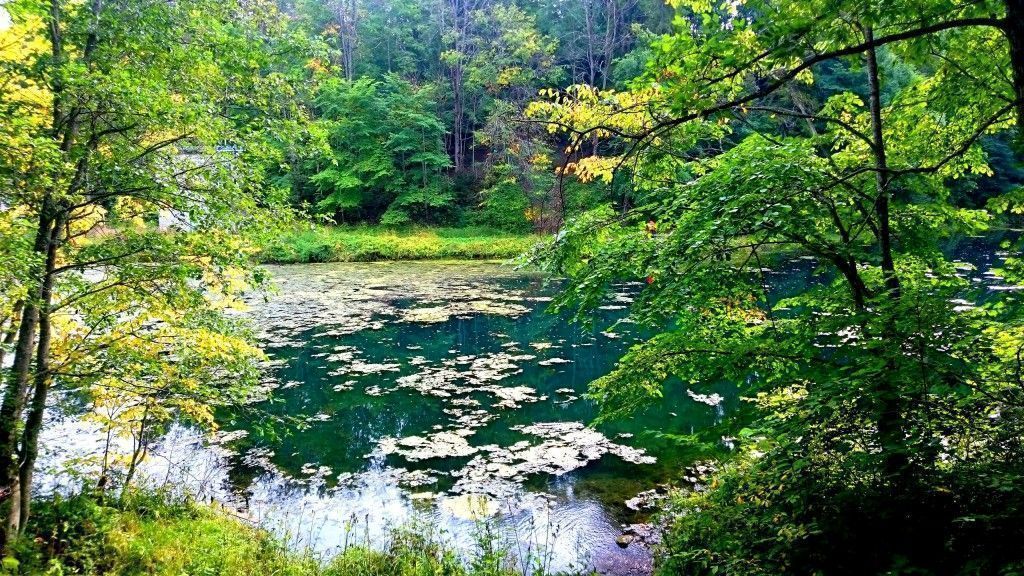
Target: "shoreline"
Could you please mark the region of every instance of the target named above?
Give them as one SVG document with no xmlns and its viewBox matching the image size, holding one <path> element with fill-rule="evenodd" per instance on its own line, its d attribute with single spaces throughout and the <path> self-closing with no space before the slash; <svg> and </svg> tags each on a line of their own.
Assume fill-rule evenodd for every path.
<svg viewBox="0 0 1024 576">
<path fill-rule="evenodd" d="M 259 249 L 254 258 L 261 264 L 282 264 L 360 262 L 466 260 L 474 261 L 508 260 L 518 257 L 549 237 L 549 235 L 517 233 L 478 227 L 434 227 L 395 229 L 376 226 L 333 226 L 309 225 L 276 232 L 259 242 Z"/>
</svg>

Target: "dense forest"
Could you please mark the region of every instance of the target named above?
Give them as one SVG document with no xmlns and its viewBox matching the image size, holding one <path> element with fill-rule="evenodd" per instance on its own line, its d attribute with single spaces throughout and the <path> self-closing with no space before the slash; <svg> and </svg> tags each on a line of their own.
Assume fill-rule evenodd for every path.
<svg viewBox="0 0 1024 576">
<path fill-rule="evenodd" d="M 0 485 L 2 574 L 53 574 L 538 575 L 562 571 L 712 575 L 853 574 L 1011 575 L 1024 573 L 1024 264 L 1020 228 L 1024 201 L 1024 0 L 1008 0 L 9 0 L 0 5 Z M 391 526 L 386 540 L 349 544 L 317 557 L 253 518 L 250 505 L 265 477 L 289 480 L 289 464 L 304 497 L 335 504 L 363 475 L 387 469 L 404 508 L 375 503 L 364 519 L 428 504 L 427 525 Z M 496 535 L 504 514 L 515 523 L 538 482 L 547 512 L 586 492 L 611 494 L 593 526 L 628 525 L 606 554 L 635 550 L 648 533 L 645 567 L 606 571 L 599 562 L 552 567 Z M 215 492 L 201 492 L 172 474 L 167 440 L 184 428 L 202 435 L 194 444 L 244 451 Z M 476 549 L 454 549 L 433 531 L 463 510 L 450 503 L 473 504 L 462 525 Z M 615 491 L 624 484 L 656 500 L 640 522 Z M 518 268 L 465 262 L 422 268 L 406 260 L 513 257 Z M 272 263 L 401 260 L 381 267 L 266 266 Z M 319 456 L 345 462 L 357 451 L 358 468 L 331 468 Z"/>
<path fill-rule="evenodd" d="M 556 186 L 553 167 L 563 160 L 562 139 L 551 138 L 542 126 L 522 120 L 523 111 L 540 89 L 585 84 L 602 88 L 621 87 L 643 71 L 652 36 L 670 30 L 671 8 L 654 0 L 563 2 L 492 2 L 486 0 L 439 2 L 302 2 L 277 7 L 289 20 L 294 62 L 281 63 L 275 72 L 293 89 L 293 133 L 272 140 L 274 166 L 269 180 L 293 205 L 336 222 L 379 222 L 385 224 L 477 224 L 515 231 L 554 229 L 566 212 L 589 207 L 611 194 L 606 190 Z"/>
</svg>

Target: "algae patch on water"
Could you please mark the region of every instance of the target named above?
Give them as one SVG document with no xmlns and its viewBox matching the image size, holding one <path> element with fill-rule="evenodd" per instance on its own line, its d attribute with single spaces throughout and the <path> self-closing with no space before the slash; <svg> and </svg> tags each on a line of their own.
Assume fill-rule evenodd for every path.
<svg viewBox="0 0 1024 576">
<path fill-rule="evenodd" d="M 291 463 L 292 477 L 303 482 L 326 479 L 326 469 L 341 471 L 332 481 L 338 487 L 359 485 L 371 469 L 408 489 L 432 485 L 430 496 L 416 496 L 419 501 L 435 499 L 464 512 L 471 500 L 462 495 L 487 495 L 495 499 L 523 493 L 522 484 L 532 476 L 563 476 L 609 455 L 639 466 L 655 461 L 642 450 L 611 441 L 604 433 L 584 425 L 590 402 L 581 394 L 589 378 L 573 379 L 576 371 L 587 373 L 600 346 L 619 351 L 622 345 L 538 312 L 550 298 L 542 277 L 491 264 L 381 263 L 269 268 L 279 289 L 265 298 L 251 297 L 250 312 L 270 356 L 267 383 L 285 397 L 283 410 L 289 419 L 301 421 L 304 427 L 290 436 L 283 451 L 257 446 L 245 454 L 249 464 Z M 616 292 L 612 300 L 624 304 L 629 296 Z M 283 442 L 270 438 L 276 449 Z"/>
</svg>

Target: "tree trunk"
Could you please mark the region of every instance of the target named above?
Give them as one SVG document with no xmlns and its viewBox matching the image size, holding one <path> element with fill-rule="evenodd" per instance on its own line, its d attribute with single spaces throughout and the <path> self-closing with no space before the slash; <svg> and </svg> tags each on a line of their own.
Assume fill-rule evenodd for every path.
<svg viewBox="0 0 1024 576">
<path fill-rule="evenodd" d="M 603 50 L 600 73 L 601 77 L 601 85 L 602 89 L 607 89 L 611 66 L 615 55 L 615 50 L 617 43 L 619 23 L 618 8 L 618 0 L 605 0 L 605 32 L 603 44 Z"/>
<path fill-rule="evenodd" d="M 888 299 L 894 306 L 901 297 L 900 281 L 895 271 L 892 244 L 890 209 L 890 176 L 888 170 L 885 144 L 882 126 L 879 76 L 876 51 L 872 47 L 866 53 L 873 149 L 875 159 L 876 193 L 875 209 L 878 222 L 882 272 Z M 906 440 L 902 424 L 899 391 L 894 387 L 891 376 L 896 371 L 895 360 L 890 360 L 880 378 L 876 391 L 878 407 L 877 421 L 879 440 L 884 456 L 884 471 L 891 481 L 899 482 L 907 469 L 907 454 L 903 448 Z M 882 311 L 889 317 L 884 320 L 883 339 L 890 340 L 895 338 L 893 311 Z M 864 34 L 869 44 L 873 39 L 872 31 L 869 27 Z M 890 343 L 899 349 L 898 343 Z"/>
<path fill-rule="evenodd" d="M 147 397 L 146 403 L 139 427 L 138 440 L 135 445 L 122 487 L 121 498 L 124 498 L 133 480 L 139 464 L 145 456 L 148 449 L 146 438 L 148 419 L 150 408 L 150 401 Z"/>
<path fill-rule="evenodd" d="M 45 293 L 46 275 L 44 270 L 39 286 L 28 294 L 22 316 L 13 363 L 0 408 L 0 502 L 5 502 L 13 496 L 18 473 L 17 445 L 22 413 L 25 404 L 40 312 L 39 307 Z M 51 216 L 52 202 L 48 196 L 44 200 L 40 215 L 33 249 L 36 254 L 48 254 L 48 246 L 54 222 Z"/>
<path fill-rule="evenodd" d="M 358 41 L 358 9 L 357 0 L 340 0 L 338 7 L 339 37 L 342 53 L 342 64 L 344 77 L 350 81 L 354 79 L 354 68 L 355 52 Z"/>
<path fill-rule="evenodd" d="M 38 340 L 36 354 L 36 368 L 34 376 L 34 390 L 22 440 L 19 469 L 19 481 L 20 503 L 16 517 L 12 508 L 8 526 L 19 531 L 23 529 L 29 517 L 34 467 L 38 453 L 38 440 L 42 429 L 47 397 L 51 381 L 50 348 L 52 333 L 50 303 L 52 301 L 53 277 L 56 266 L 56 257 L 64 227 L 64 217 L 58 216 L 54 223 L 49 242 L 46 264 L 47 275 L 44 281 L 38 321 Z"/>
</svg>

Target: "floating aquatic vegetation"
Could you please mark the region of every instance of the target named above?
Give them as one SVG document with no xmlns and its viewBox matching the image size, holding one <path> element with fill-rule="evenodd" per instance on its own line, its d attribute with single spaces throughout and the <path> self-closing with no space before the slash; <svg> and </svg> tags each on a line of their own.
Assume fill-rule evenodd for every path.
<svg viewBox="0 0 1024 576">
<path fill-rule="evenodd" d="M 300 471 L 302 474 L 316 478 L 325 478 L 333 472 L 329 466 L 319 465 L 313 463 L 305 463 L 302 467 Z"/>
<path fill-rule="evenodd" d="M 241 460 L 244 465 L 254 468 L 270 471 L 275 470 L 275 466 L 272 464 L 271 459 L 275 454 L 275 452 L 266 447 L 257 447 L 249 450 L 244 454 Z"/>
<path fill-rule="evenodd" d="M 319 386 L 285 396 L 305 410 L 328 400 L 332 408 L 311 418 L 314 422 L 333 414 L 336 422 L 315 429 L 319 436 L 335 426 L 358 449 L 349 457 L 371 463 L 364 471 L 338 475 L 335 490 L 375 490 L 382 482 L 403 488 L 412 500 L 438 500 L 438 507 L 463 519 L 493 515 L 497 501 L 528 497 L 522 482 L 534 475 L 565 475 L 610 454 L 641 465 L 655 460 L 644 452 L 618 443 L 578 422 L 556 422 L 509 427 L 500 425 L 511 411 L 525 410 L 528 404 L 545 402 L 551 389 L 559 412 L 569 418 L 583 417 L 568 406 L 579 399 L 574 382 L 553 380 L 558 371 L 547 369 L 579 360 L 582 373 L 589 371 L 591 363 L 582 364 L 582 355 L 599 351 L 576 349 L 605 339 L 587 332 L 561 332 L 525 339 L 521 329 L 552 325 L 546 318 L 513 323 L 499 320 L 502 330 L 492 331 L 495 321 L 462 321 L 491 315 L 514 320 L 536 309 L 536 303 L 551 298 L 529 294 L 502 282 L 500 268 L 459 264 L 457 273 L 435 263 L 422 265 L 404 263 L 393 265 L 347 265 L 270 269 L 283 279 L 281 294 L 252 307 L 252 313 L 272 353 L 278 348 L 302 348 L 298 351 L 277 351 L 282 356 L 307 361 L 316 372 L 302 377 Z M 309 462 L 300 475 L 294 460 L 290 465 L 300 485 L 311 472 L 316 478 L 320 468 Z M 381 414 L 408 404 L 424 407 L 396 413 L 393 421 L 383 422 Z M 361 428 L 350 430 L 353 408 L 358 411 Z M 336 392 L 359 391 L 342 397 L 321 394 L 328 387 Z M 620 293 L 609 306 L 625 306 L 628 296 Z M 474 442 L 486 433 L 491 443 Z M 273 460 L 297 458 L 298 452 Z M 527 415 L 518 415 L 519 422 L 530 422 Z M 617 347 L 606 340 L 595 345 Z M 386 401 L 372 399 L 393 393 Z M 381 467 L 385 462 L 403 467 Z M 479 341 L 479 326 L 486 338 Z M 607 339 L 620 336 L 609 331 Z"/>
<path fill-rule="evenodd" d="M 495 398 L 494 408 L 513 409 L 518 408 L 524 403 L 543 401 L 546 397 L 538 396 L 533 388 L 525 386 L 504 387 L 492 383 L 505 379 L 522 371 L 517 362 L 534 359 L 534 355 L 524 354 L 516 355 L 503 352 L 481 356 L 465 355 L 446 360 L 439 366 L 428 366 L 416 373 L 396 378 L 395 383 L 399 388 L 410 389 L 423 395 L 443 398 L 458 397 L 448 402 L 454 406 L 480 406 L 479 401 L 465 396 L 480 392 L 488 393 Z"/>
<path fill-rule="evenodd" d="M 451 311 L 441 305 L 436 307 L 414 308 L 405 310 L 402 314 L 402 320 L 408 322 L 419 322 L 424 323 L 445 322 L 449 320 L 451 316 Z"/>
<path fill-rule="evenodd" d="M 457 492 L 489 494 L 496 497 L 505 497 L 530 475 L 543 473 L 558 476 L 580 468 L 608 453 L 616 455 L 628 462 L 639 464 L 651 464 L 656 461 L 644 451 L 612 442 L 601 433 L 578 422 L 555 422 L 512 427 L 517 431 L 544 439 L 537 445 L 524 440 L 507 447 L 492 445 L 480 446 L 477 454 L 460 470 L 452 473 L 459 478 L 452 490 Z"/>
<path fill-rule="evenodd" d="M 436 484 L 438 480 L 437 476 L 439 472 L 432 470 L 420 469 L 422 470 L 407 470 L 403 468 L 394 470 L 399 475 L 398 482 L 402 485 L 413 488 Z"/>
<path fill-rule="evenodd" d="M 485 411 L 476 411 L 476 412 L 459 416 L 453 423 L 453 427 L 457 429 L 462 428 L 480 428 L 497 419 L 497 415 L 488 413 Z"/>
<path fill-rule="evenodd" d="M 700 394 L 688 389 L 687 393 L 690 398 L 697 402 L 705 404 L 709 406 L 716 407 L 720 405 L 724 400 L 724 396 L 716 393 L 708 394 Z"/>
<path fill-rule="evenodd" d="M 338 346 L 332 354 L 324 353 L 325 361 L 333 363 L 342 362 L 352 362 L 358 352 L 357 348 L 350 346 Z M 313 357 L 317 357 L 319 355 L 313 355 Z"/>
<path fill-rule="evenodd" d="M 400 365 L 396 363 L 369 363 L 356 360 L 348 367 L 348 373 L 371 374 L 378 374 L 384 372 L 396 372 L 400 371 Z"/>
<path fill-rule="evenodd" d="M 551 366 L 559 364 L 572 363 L 573 361 L 568 359 L 557 357 L 552 358 L 548 359 L 538 362 L 539 365 L 544 366 Z"/>
<path fill-rule="evenodd" d="M 473 431 L 442 431 L 424 437 L 420 436 L 411 436 L 399 439 L 387 437 L 380 440 L 378 446 L 381 453 L 386 455 L 397 454 L 412 462 L 436 458 L 463 457 L 475 454 L 479 449 L 470 445 L 465 437 Z"/>
<path fill-rule="evenodd" d="M 246 430 L 240 429 L 239 430 L 229 431 L 218 430 L 207 439 L 207 443 L 212 446 L 223 445 L 246 437 L 250 433 Z"/>
<path fill-rule="evenodd" d="M 352 390 L 354 386 L 357 382 L 356 380 L 350 380 L 334 385 L 332 388 L 333 391 L 338 392 L 348 391 Z"/>
<path fill-rule="evenodd" d="M 260 328 L 262 341 L 271 347 L 302 347 L 308 340 L 300 336 L 312 328 L 317 328 L 322 335 L 340 337 L 366 330 L 378 330 L 393 322 L 440 323 L 455 317 L 467 317 L 482 314 L 518 317 L 531 311 L 523 303 L 540 299 L 495 285 L 496 278 L 518 276 L 520 272 L 491 265 L 469 265 L 462 263 L 449 266 L 437 263 L 424 264 L 403 262 L 347 265 L 310 265 L 299 267 L 268 266 L 281 290 L 267 299 L 257 293 L 248 298 L 250 313 Z M 416 282 L 409 282 L 411 268 L 415 268 Z M 451 267 L 457 267 L 459 273 L 452 273 Z"/>
<path fill-rule="evenodd" d="M 515 409 L 520 407 L 520 403 L 534 402 L 546 399 L 546 397 L 538 397 L 535 390 L 527 386 L 518 386 L 514 387 L 490 387 L 486 389 L 495 395 L 499 399 L 493 406 L 499 408 Z"/>
</svg>

